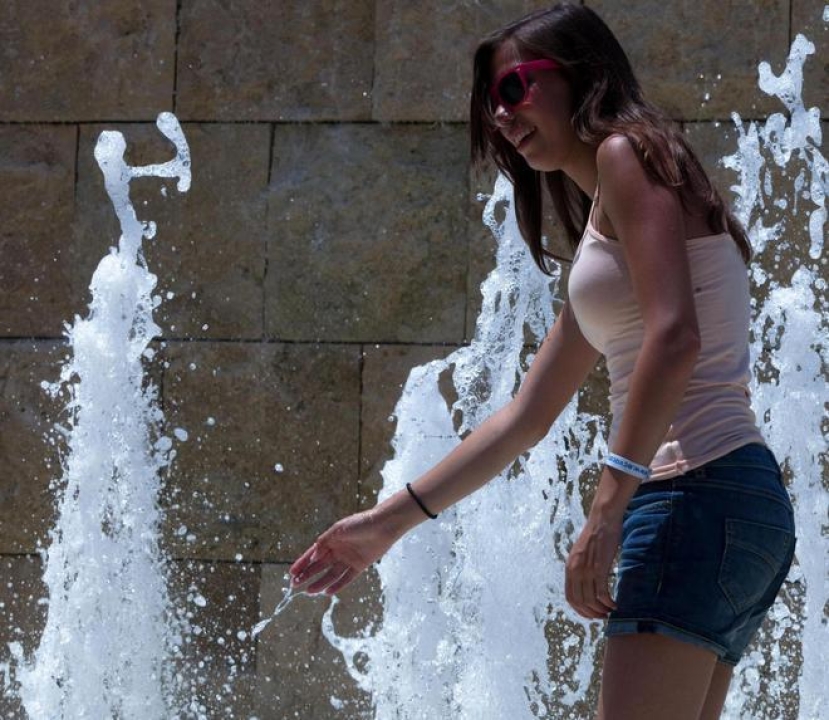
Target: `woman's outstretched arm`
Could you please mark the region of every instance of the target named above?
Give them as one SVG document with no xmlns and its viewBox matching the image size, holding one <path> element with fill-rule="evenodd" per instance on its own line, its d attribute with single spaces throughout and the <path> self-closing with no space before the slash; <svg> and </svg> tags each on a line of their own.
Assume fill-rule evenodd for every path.
<svg viewBox="0 0 829 720">
<path fill-rule="evenodd" d="M 412 483 L 413 490 L 431 512 L 439 513 L 481 487 L 521 454 L 541 440 L 597 362 L 599 354 L 584 338 L 569 307 L 566 303 L 538 352 L 516 397 L 467 436 L 462 443 L 430 470 Z M 292 583 L 296 587 L 317 575 L 324 573 L 306 589 L 310 592 L 337 592 L 348 584 L 404 534 L 428 518 L 404 488 L 370 510 L 344 518 L 326 531 L 291 567 Z"/>
</svg>

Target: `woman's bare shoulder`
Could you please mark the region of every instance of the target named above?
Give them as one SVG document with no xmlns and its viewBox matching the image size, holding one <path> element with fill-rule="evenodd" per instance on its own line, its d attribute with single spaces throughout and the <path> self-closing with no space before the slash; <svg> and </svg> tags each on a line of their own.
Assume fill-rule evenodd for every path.
<svg viewBox="0 0 829 720">
<path fill-rule="evenodd" d="M 624 182 L 626 178 L 631 179 L 631 172 L 641 180 L 647 180 L 647 175 L 643 163 L 630 138 L 620 133 L 614 133 L 603 140 L 598 147 L 596 157 L 600 183 L 607 182 Z"/>
</svg>

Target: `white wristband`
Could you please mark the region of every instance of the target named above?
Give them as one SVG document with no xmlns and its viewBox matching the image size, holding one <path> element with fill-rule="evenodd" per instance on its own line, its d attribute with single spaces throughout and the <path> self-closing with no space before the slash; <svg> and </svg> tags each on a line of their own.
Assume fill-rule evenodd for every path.
<svg viewBox="0 0 829 720">
<path fill-rule="evenodd" d="M 648 467 L 642 466 L 614 453 L 609 453 L 605 460 L 605 465 L 615 468 L 640 479 L 646 482 L 650 477 L 651 472 Z"/>
</svg>

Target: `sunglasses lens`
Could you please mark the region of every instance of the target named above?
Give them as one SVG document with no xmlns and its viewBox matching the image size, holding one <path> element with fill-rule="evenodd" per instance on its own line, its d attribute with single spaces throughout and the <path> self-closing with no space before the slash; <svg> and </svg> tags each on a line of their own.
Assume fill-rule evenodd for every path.
<svg viewBox="0 0 829 720">
<path fill-rule="evenodd" d="M 511 72 L 503 78 L 499 84 L 498 89 L 500 97 L 505 104 L 513 106 L 518 104 L 523 100 L 525 93 L 525 89 L 521 79 L 517 72 Z"/>
</svg>

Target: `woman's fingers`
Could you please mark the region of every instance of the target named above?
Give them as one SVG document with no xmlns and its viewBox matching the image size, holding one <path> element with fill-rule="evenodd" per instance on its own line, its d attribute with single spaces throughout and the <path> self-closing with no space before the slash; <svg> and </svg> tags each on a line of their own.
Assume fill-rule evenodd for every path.
<svg viewBox="0 0 829 720">
<path fill-rule="evenodd" d="M 596 578 L 592 578 L 586 584 L 585 603 L 593 612 L 602 617 L 606 616 L 612 608 L 602 600 L 599 590 L 603 582 Z"/>
<path fill-rule="evenodd" d="M 303 553 L 290 567 L 291 587 L 296 588 L 307 583 L 306 592 L 315 593 L 327 588 L 330 594 L 344 587 L 388 550 L 397 538 L 382 524 L 378 522 L 374 513 L 363 511 L 344 518 L 335 523 L 319 536 L 314 544 Z"/>
<path fill-rule="evenodd" d="M 602 584 L 600 580 L 594 577 L 587 577 L 581 582 L 582 590 L 581 594 L 582 600 L 582 607 L 587 609 L 593 614 L 599 617 L 605 617 L 613 608 L 604 602 L 600 596 L 598 589 Z"/>
<path fill-rule="evenodd" d="M 324 571 L 331 566 L 332 562 L 330 558 L 327 557 L 310 563 L 298 573 L 292 576 L 291 583 L 292 587 L 297 587 L 312 579 Z"/>
<path fill-rule="evenodd" d="M 329 594 L 334 594 L 348 585 L 355 578 L 359 575 L 359 571 L 342 563 L 338 563 L 334 565 L 319 564 L 315 571 L 311 565 L 308 571 L 299 576 L 293 577 L 291 581 L 291 587 L 296 588 L 309 581 L 314 580 L 303 590 L 311 595 L 324 591 Z M 320 575 L 321 571 L 325 574 Z"/>
<path fill-rule="evenodd" d="M 330 585 L 341 578 L 350 568 L 342 563 L 337 563 L 332 567 L 323 575 L 312 583 L 306 588 L 306 592 L 313 594 L 319 593 L 324 590 Z"/>
<path fill-rule="evenodd" d="M 566 598 L 569 604 L 581 615 L 590 619 L 594 619 L 601 616 L 592 607 L 589 599 L 585 591 L 586 585 L 581 581 L 579 581 L 572 577 L 572 573 L 568 573 L 569 577 L 567 584 Z"/>
<path fill-rule="evenodd" d="M 310 561 L 314 554 L 305 553 L 308 557 L 304 565 L 298 560 L 291 568 L 291 587 L 295 589 L 300 587 L 307 582 L 312 581 L 303 591 L 312 594 L 318 593 L 324 590 L 330 594 L 335 593 L 353 580 L 359 573 L 345 563 L 334 561 L 330 553 L 326 553 L 318 559 Z"/>
<path fill-rule="evenodd" d="M 295 587 L 302 584 L 322 571 L 331 564 L 329 551 L 323 551 L 316 543 L 311 547 L 291 566 L 289 572 L 292 577 L 291 585 Z"/>
<path fill-rule="evenodd" d="M 602 580 L 598 576 L 582 574 L 578 569 L 572 569 L 568 568 L 565 575 L 566 579 L 565 595 L 568 603 L 582 616 L 592 619 L 605 618 L 610 611 L 614 610 L 616 606 L 609 593 L 606 579 Z"/>
<path fill-rule="evenodd" d="M 577 609 L 580 614 L 590 619 L 601 619 L 606 617 L 606 611 L 602 610 L 598 604 L 593 600 L 587 597 L 583 601 Z"/>
<path fill-rule="evenodd" d="M 359 573 L 350 567 L 339 579 L 327 588 L 325 592 L 332 595 L 343 589 L 351 583 L 357 576 Z"/>
<path fill-rule="evenodd" d="M 302 572 L 315 554 L 318 548 L 316 541 L 291 565 L 289 572 L 292 576 L 296 576 Z"/>
<path fill-rule="evenodd" d="M 591 515 L 570 552 L 566 566 L 566 594 L 569 604 L 582 616 L 594 619 L 606 618 L 608 613 L 616 609 L 616 605 L 611 596 L 609 587 L 610 573 L 621 536 L 621 525 L 615 521 L 609 522 Z"/>
<path fill-rule="evenodd" d="M 610 593 L 609 582 L 609 572 L 606 576 L 596 583 L 597 600 L 609 611 L 615 610 L 617 606 Z"/>
</svg>

